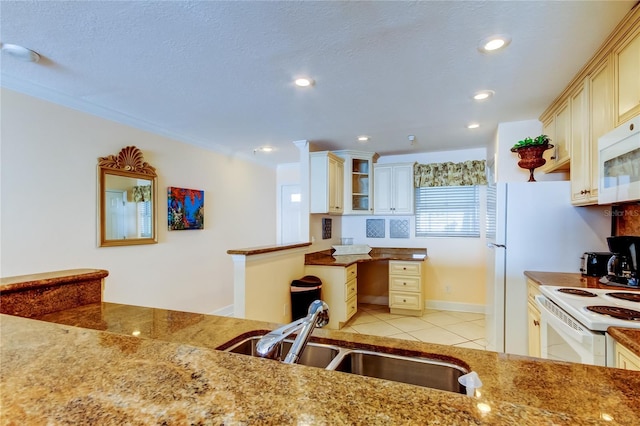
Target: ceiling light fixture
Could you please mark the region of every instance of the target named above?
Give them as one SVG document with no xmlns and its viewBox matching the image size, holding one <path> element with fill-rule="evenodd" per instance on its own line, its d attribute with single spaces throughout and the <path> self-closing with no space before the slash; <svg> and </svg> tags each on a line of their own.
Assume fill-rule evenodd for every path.
<svg viewBox="0 0 640 426">
<path fill-rule="evenodd" d="M 483 53 L 489 53 L 497 51 L 506 47 L 510 44 L 511 40 L 511 36 L 504 34 L 500 34 L 498 35 L 494 35 L 484 39 L 479 43 L 478 50 Z"/>
<path fill-rule="evenodd" d="M 496 93 L 492 90 L 484 90 L 476 92 L 473 96 L 473 100 L 485 100 L 490 98 Z"/>
<path fill-rule="evenodd" d="M 1 44 L 0 42 L 2 52 L 6 52 L 8 55 L 25 62 L 38 62 L 40 58 L 40 55 L 34 51 L 18 45 L 12 44 Z"/>
<path fill-rule="evenodd" d="M 269 153 L 274 151 L 274 148 L 270 146 L 263 146 L 261 147 L 255 148 L 253 151 L 254 154 L 256 154 L 256 152 L 262 152 Z"/>
<path fill-rule="evenodd" d="M 305 77 L 301 78 L 297 78 L 294 82 L 296 86 L 301 87 L 309 87 L 314 85 L 315 83 L 313 79 Z"/>
<path fill-rule="evenodd" d="M 366 142 L 369 141 L 370 138 L 368 136 L 362 135 L 357 137 L 358 141 L 362 142 Z"/>
<path fill-rule="evenodd" d="M 477 123 L 471 123 L 467 125 L 467 128 L 470 129 L 475 129 L 480 127 L 481 126 Z"/>
</svg>

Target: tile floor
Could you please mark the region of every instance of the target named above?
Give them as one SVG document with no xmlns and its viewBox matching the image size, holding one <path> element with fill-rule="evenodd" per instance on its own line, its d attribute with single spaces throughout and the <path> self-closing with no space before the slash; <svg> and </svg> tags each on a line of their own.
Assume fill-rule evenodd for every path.
<svg viewBox="0 0 640 426">
<path fill-rule="evenodd" d="M 358 333 L 457 346 L 482 350 L 486 349 L 484 314 L 436 310 L 426 310 L 422 317 L 415 317 L 390 314 L 388 306 L 368 304 L 358 304 L 358 312 L 345 326 L 341 331 Z"/>
</svg>

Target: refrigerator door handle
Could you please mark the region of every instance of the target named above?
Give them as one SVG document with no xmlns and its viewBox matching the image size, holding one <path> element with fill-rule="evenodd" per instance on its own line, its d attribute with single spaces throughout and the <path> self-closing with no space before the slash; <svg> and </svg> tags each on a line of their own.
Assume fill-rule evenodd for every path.
<svg viewBox="0 0 640 426">
<path fill-rule="evenodd" d="M 493 243 L 487 243 L 487 247 L 492 248 L 506 248 L 506 245 Z"/>
</svg>

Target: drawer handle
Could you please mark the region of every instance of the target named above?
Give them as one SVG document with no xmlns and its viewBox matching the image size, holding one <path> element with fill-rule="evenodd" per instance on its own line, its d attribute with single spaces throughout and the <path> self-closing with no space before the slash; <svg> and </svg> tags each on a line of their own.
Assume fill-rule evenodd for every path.
<svg viewBox="0 0 640 426">
<path fill-rule="evenodd" d="M 533 320 L 534 326 L 540 326 L 540 322 L 536 320 Z"/>
<path fill-rule="evenodd" d="M 406 299 L 403 299 L 403 303 L 406 303 Z"/>
<path fill-rule="evenodd" d="M 408 268 L 404 267 L 403 266 L 403 270 L 406 270 Z"/>
<path fill-rule="evenodd" d="M 404 283 L 402 284 L 406 286 L 407 283 L 406 282 L 402 282 Z"/>
</svg>

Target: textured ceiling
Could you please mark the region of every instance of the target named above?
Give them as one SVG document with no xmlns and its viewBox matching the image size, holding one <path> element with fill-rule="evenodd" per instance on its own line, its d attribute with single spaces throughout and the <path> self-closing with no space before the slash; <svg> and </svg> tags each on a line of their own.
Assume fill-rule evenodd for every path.
<svg viewBox="0 0 640 426">
<path fill-rule="evenodd" d="M 226 153 L 272 164 L 298 161 L 298 153 L 292 141 L 308 139 L 319 149 L 364 149 L 384 155 L 488 146 L 499 122 L 537 118 L 587 61 L 636 1 L 519 1 L 325 2 L 86 1 L 0 2 L 0 42 L 22 45 L 38 52 L 43 58 L 38 64 L 21 62 L 3 53 L 1 64 L 2 86 Z M 511 34 L 512 42 L 505 51 L 488 55 L 477 52 L 479 40 L 497 33 Z M 293 86 L 294 77 L 308 74 L 317 84 L 304 90 Z M 481 104 L 471 99 L 472 93 L 484 89 L 495 90 L 494 98 Z M 255 147 L 273 145 L 274 153 L 254 153 Z M 372 138 L 367 144 L 358 143 L 356 137 L 364 133 Z M 473 120 L 482 124 L 476 131 L 465 128 Z M 415 145 L 408 143 L 409 134 L 415 135 Z"/>
</svg>

